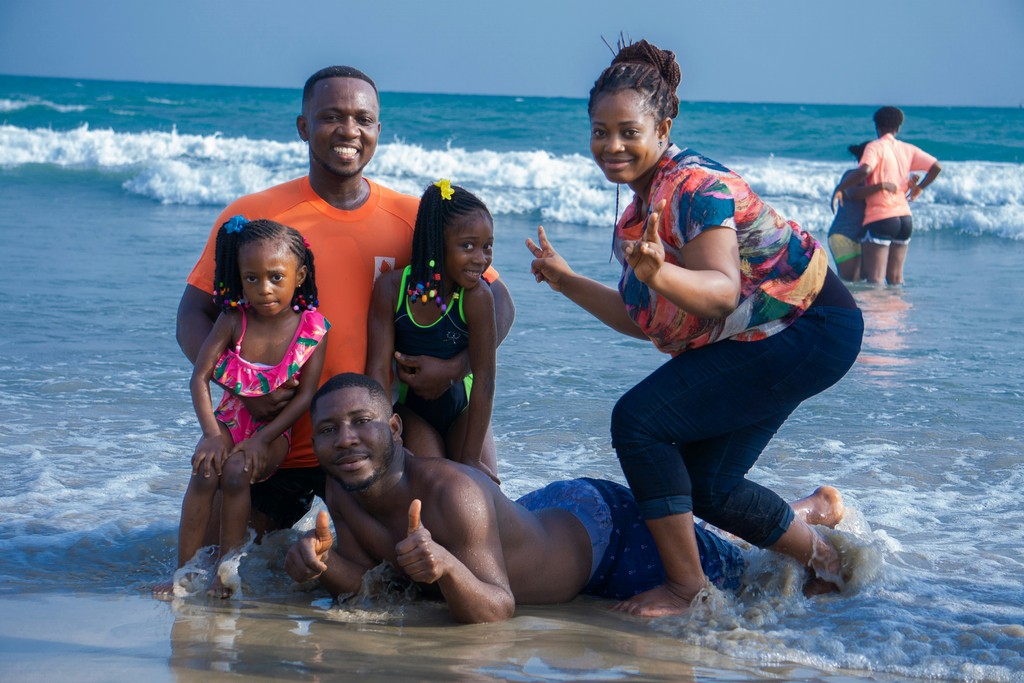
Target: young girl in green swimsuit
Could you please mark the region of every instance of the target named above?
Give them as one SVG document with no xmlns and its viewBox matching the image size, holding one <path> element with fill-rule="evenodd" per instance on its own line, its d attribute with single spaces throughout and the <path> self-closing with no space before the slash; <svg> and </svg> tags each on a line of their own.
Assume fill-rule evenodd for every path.
<svg viewBox="0 0 1024 683">
<path fill-rule="evenodd" d="M 386 387 L 391 385 L 392 361 L 401 362 L 401 354 L 433 356 L 448 359 L 468 349 L 469 373 L 463 382 L 456 382 L 440 396 L 420 396 L 403 384 L 399 386 L 398 412 L 405 421 L 425 421 L 439 434 L 435 450 L 417 454 L 443 456 L 480 469 L 497 481 L 496 455 L 490 425 L 495 382 L 497 336 L 491 287 L 480 285 L 492 261 L 493 222 L 487 207 L 473 194 L 442 179 L 425 189 L 416 219 L 410 267 L 382 275 L 375 285 L 370 311 L 366 373 Z"/>
</svg>

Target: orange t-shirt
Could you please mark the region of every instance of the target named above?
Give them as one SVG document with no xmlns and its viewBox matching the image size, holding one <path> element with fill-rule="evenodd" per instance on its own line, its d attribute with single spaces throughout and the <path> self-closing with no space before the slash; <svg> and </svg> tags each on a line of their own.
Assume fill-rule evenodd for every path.
<svg viewBox="0 0 1024 683">
<path fill-rule="evenodd" d="M 320 302 L 319 310 L 331 324 L 321 383 L 338 373 L 364 372 L 367 346 L 367 321 L 373 286 L 378 274 L 409 265 L 418 198 L 400 194 L 368 180 L 370 195 L 364 205 L 353 211 L 343 211 L 331 206 L 315 193 L 305 176 L 239 199 L 228 206 L 218 218 L 202 254 L 186 282 L 212 295 L 215 267 L 215 240 L 220 224 L 239 213 L 249 219 L 266 218 L 297 229 L 308 241 L 315 257 L 315 274 Z M 312 449 L 310 419 L 305 415 L 293 426 L 291 450 L 282 467 L 311 467 L 319 465 Z"/>
<path fill-rule="evenodd" d="M 906 196 L 909 185 L 909 176 L 912 171 L 928 171 L 937 159 L 915 146 L 898 140 L 889 133 L 867 144 L 860 160 L 860 164 L 870 166 L 872 170 L 867 179 L 867 184 L 878 184 L 884 182 L 892 182 L 898 188 L 897 192 L 877 192 L 867 196 L 864 221 L 864 225 L 885 219 L 910 215 L 911 211 Z"/>
</svg>

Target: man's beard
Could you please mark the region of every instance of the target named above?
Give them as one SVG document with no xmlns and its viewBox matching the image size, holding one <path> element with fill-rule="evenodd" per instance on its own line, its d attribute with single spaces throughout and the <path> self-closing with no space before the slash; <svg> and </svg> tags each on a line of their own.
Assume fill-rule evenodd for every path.
<svg viewBox="0 0 1024 683">
<path fill-rule="evenodd" d="M 332 473 L 328 475 L 342 487 L 346 492 L 359 493 L 364 492 L 376 483 L 390 467 L 394 459 L 395 450 L 393 437 L 389 433 L 387 452 L 380 467 L 374 469 L 368 478 L 362 482 L 354 483 L 348 483 L 344 481 L 339 477 Z"/>
</svg>

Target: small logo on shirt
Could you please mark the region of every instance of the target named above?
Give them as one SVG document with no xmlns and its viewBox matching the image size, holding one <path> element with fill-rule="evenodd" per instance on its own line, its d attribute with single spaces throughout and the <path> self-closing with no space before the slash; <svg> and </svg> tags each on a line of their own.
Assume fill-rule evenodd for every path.
<svg viewBox="0 0 1024 683">
<path fill-rule="evenodd" d="M 382 274 L 392 271 L 395 267 L 395 258 L 393 257 L 375 256 L 374 284 Z"/>
</svg>

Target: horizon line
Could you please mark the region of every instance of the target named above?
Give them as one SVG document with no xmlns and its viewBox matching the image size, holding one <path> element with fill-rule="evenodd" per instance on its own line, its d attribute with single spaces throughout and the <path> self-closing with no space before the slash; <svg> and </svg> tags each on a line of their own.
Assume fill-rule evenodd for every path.
<svg viewBox="0 0 1024 683">
<path fill-rule="evenodd" d="M 260 85 L 236 83 L 191 82 L 156 80 L 149 81 L 130 78 L 105 78 L 6 73 L 0 71 L 0 77 L 45 79 L 52 80 L 104 82 L 147 85 L 189 86 L 301 91 L 303 86 Z M 845 102 L 765 100 L 761 101 L 743 100 L 716 100 L 679 98 L 681 103 L 714 104 L 785 105 L 796 106 L 803 105 L 869 108 L 883 106 L 882 103 L 867 103 Z M 441 92 L 425 90 L 378 90 L 383 94 L 408 95 L 429 95 L 475 97 L 489 97 L 509 99 L 521 98 L 555 100 L 586 101 L 586 97 L 577 97 L 562 95 L 543 95 L 459 92 Z M 1024 101 L 1016 105 L 974 104 L 910 104 L 889 102 L 888 105 L 911 108 L 969 109 L 973 108 L 1000 109 L 1024 109 Z"/>
</svg>

